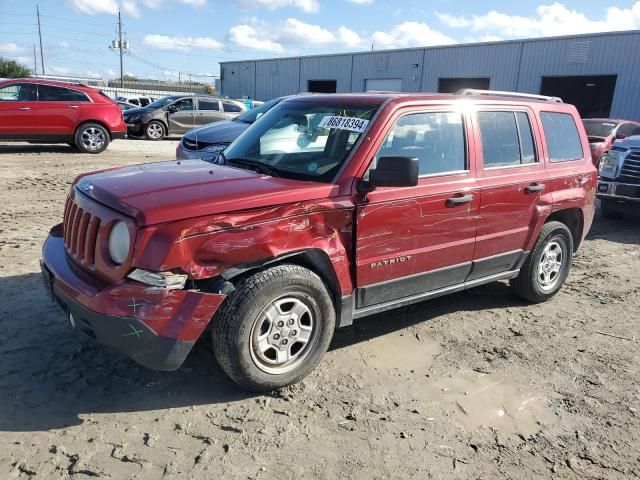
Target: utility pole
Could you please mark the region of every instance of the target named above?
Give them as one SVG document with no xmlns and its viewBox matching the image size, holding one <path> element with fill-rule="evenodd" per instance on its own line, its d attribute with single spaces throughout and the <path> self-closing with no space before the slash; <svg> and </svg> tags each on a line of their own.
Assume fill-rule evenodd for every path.
<svg viewBox="0 0 640 480">
<path fill-rule="evenodd" d="M 122 34 L 122 30 L 121 13 L 119 10 L 118 15 L 118 41 L 120 60 L 120 87 L 124 89 L 123 72 L 123 51 Z"/>
<path fill-rule="evenodd" d="M 120 71 L 120 87 L 124 88 L 123 58 L 125 49 L 126 51 L 129 47 L 128 42 L 122 40 L 122 28 L 121 13 L 119 10 L 118 15 L 118 39 L 112 41 L 112 50 L 119 49 Z"/>
<path fill-rule="evenodd" d="M 38 29 L 40 48 L 41 65 L 42 75 L 45 75 L 45 70 L 43 53 L 42 40 L 41 24 L 40 17 L 39 8 L 38 4 L 36 5 L 37 13 Z"/>
<path fill-rule="evenodd" d="M 34 64 L 34 74 L 37 78 L 38 73 L 37 68 L 37 62 L 36 47 L 35 42 L 33 46 Z"/>
</svg>

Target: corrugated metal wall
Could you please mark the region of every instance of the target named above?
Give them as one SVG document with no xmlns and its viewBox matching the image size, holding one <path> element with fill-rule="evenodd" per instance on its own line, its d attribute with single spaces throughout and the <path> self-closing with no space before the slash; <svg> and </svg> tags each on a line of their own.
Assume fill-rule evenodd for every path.
<svg viewBox="0 0 640 480">
<path fill-rule="evenodd" d="M 403 91 L 436 92 L 440 78 L 489 77 L 492 89 L 539 93 L 543 76 L 596 75 L 618 75 L 610 116 L 640 120 L 640 31 L 632 31 L 545 39 L 388 51 L 221 63 L 222 95 L 239 98 L 245 96 L 261 100 L 308 90 L 308 80 L 337 80 L 337 92 L 363 92 L 367 79 L 401 79 Z"/>
</svg>

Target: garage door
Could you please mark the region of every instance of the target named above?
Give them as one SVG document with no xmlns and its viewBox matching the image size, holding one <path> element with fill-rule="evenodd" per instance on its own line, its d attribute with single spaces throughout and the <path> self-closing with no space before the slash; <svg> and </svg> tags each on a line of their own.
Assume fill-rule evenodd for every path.
<svg viewBox="0 0 640 480">
<path fill-rule="evenodd" d="M 365 91 L 379 91 L 402 92 L 402 79 L 365 79 Z"/>
</svg>

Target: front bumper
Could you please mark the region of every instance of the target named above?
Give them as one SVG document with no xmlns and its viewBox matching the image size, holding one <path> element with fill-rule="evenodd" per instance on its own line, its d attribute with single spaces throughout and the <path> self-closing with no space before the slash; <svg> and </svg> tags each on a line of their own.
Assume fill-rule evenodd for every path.
<svg viewBox="0 0 640 480">
<path fill-rule="evenodd" d="M 121 131 L 113 131 L 111 132 L 111 136 L 112 140 L 121 139 L 123 139 L 127 137 L 127 130 L 123 130 Z"/>
<path fill-rule="evenodd" d="M 225 295 L 204 293 L 199 291 L 173 290 L 149 286 L 135 281 L 125 280 L 113 285 L 105 285 L 85 271 L 80 269 L 67 256 L 62 237 L 55 236 L 55 227 L 43 247 L 42 272 L 45 283 L 53 298 L 64 310 L 72 327 L 86 336 L 131 358 L 143 366 L 157 370 L 174 370 L 180 367 L 196 341 L 205 330 L 211 319 L 224 299 Z"/>
<path fill-rule="evenodd" d="M 136 122 L 138 123 L 126 123 L 127 131 L 127 135 L 132 136 L 139 136 L 143 135 L 143 125 L 144 124 Z"/>
<path fill-rule="evenodd" d="M 629 202 L 633 203 L 640 202 L 640 184 L 632 184 L 622 183 L 612 180 L 600 177 L 598 181 L 597 194 L 597 198 L 614 200 L 624 202 Z"/>
</svg>

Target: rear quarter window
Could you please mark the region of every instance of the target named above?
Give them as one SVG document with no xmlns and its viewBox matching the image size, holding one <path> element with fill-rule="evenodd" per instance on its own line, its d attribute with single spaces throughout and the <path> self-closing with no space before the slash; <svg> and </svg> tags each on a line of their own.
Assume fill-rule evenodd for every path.
<svg viewBox="0 0 640 480">
<path fill-rule="evenodd" d="M 541 118 L 546 139 L 550 162 L 560 162 L 576 160 L 581 160 L 583 156 L 582 143 L 575 123 L 574 118 L 571 114 L 552 112 L 541 112 L 540 116 Z"/>
</svg>

